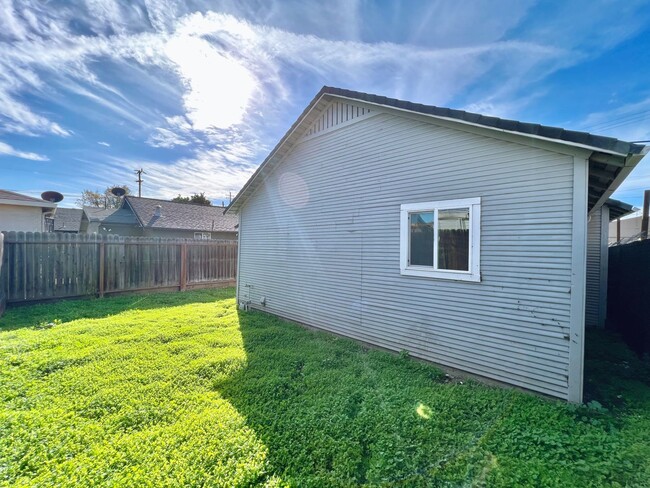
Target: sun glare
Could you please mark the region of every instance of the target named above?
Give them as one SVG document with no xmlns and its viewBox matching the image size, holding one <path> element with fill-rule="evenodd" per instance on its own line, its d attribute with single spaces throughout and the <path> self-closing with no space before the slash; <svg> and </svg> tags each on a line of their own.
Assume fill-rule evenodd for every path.
<svg viewBox="0 0 650 488">
<path fill-rule="evenodd" d="M 179 74 L 186 90 L 183 99 L 188 118 L 196 130 L 206 130 L 212 128 L 224 129 L 241 122 L 257 84 L 255 76 L 244 66 L 236 60 L 222 53 L 206 40 L 192 36 L 173 37 L 166 45 L 165 53 L 170 60 L 177 65 Z"/>
</svg>

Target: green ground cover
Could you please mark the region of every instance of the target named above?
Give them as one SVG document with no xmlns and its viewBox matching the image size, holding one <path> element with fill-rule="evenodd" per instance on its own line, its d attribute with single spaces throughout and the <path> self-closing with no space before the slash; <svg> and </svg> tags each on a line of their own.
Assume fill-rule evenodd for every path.
<svg viewBox="0 0 650 488">
<path fill-rule="evenodd" d="M 447 377 L 440 370 L 407 357 L 365 349 L 354 342 L 303 329 L 265 314 L 237 312 L 231 289 L 63 302 L 10 309 L 0 321 L 0 486 L 355 486 L 649 486 L 650 467 L 650 369 L 609 334 L 592 334 L 588 343 L 587 382 L 588 406 L 578 407 L 515 391 Z"/>
</svg>

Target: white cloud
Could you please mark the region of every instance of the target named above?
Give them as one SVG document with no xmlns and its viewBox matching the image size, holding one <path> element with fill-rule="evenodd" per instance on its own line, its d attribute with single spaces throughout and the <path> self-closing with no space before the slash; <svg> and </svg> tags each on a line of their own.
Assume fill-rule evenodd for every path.
<svg viewBox="0 0 650 488">
<path fill-rule="evenodd" d="M 97 144 L 107 147 L 110 147 L 111 146 L 108 142 L 102 141 L 98 141 Z"/>
<path fill-rule="evenodd" d="M 32 152 L 27 152 L 18 150 L 6 143 L 0 142 L 0 155 L 10 156 L 36 161 L 47 161 L 50 159 L 46 156 Z"/>
<path fill-rule="evenodd" d="M 251 72 L 241 63 L 200 37 L 193 35 L 172 36 L 165 46 L 165 54 L 177 67 L 179 75 L 186 88 L 183 98 L 186 116 L 197 130 L 207 130 L 213 128 L 227 128 L 238 123 L 242 120 L 250 99 L 257 86 L 257 81 Z"/>
<path fill-rule="evenodd" d="M 631 141 L 646 140 L 650 139 L 650 98 L 646 98 L 636 102 L 627 104 L 610 110 L 592 113 L 578 124 L 578 128 L 589 131 L 594 133 L 607 135 L 624 140 Z"/>
<path fill-rule="evenodd" d="M 181 147 L 191 155 L 167 164 L 151 161 L 147 184 L 153 193 L 166 196 L 201 191 L 220 199 L 219 193 L 239 189 L 265 151 L 290 124 L 306 98 L 324 83 L 439 105 L 451 104 L 471 86 L 478 87 L 467 108 L 512 118 L 531 95 L 517 96 L 529 84 L 597 52 L 574 52 L 578 43 L 567 23 L 561 42 L 553 42 L 544 30 L 509 41 L 501 40 L 523 20 L 531 2 L 472 2 L 472 9 L 432 3 L 413 24 L 413 32 L 399 43 L 359 41 L 373 37 L 360 10 L 364 3 L 347 1 L 312 3 L 300 1 L 274 2 L 257 5 L 226 0 L 210 4 L 214 11 L 188 13 L 189 3 L 171 0 L 125 3 L 114 0 L 86 0 L 72 8 L 55 9 L 39 2 L 26 0 L 19 8 L 7 0 L 0 0 L 0 39 L 9 39 L 13 42 L 0 44 L 0 131 L 34 135 L 71 135 L 63 120 L 24 102 L 26 94 L 57 104 L 68 93 L 84 101 L 65 108 L 97 122 L 129 125 L 123 135 L 162 149 Z M 133 165 L 125 158 L 104 169 L 112 174 L 130 174 Z M 615 29 L 606 38 L 608 46 L 630 35 Z M 404 16 L 404 7 L 394 6 L 392 22 L 395 27 Z M 106 67 L 126 85 L 106 79 Z M 137 87 L 143 99 L 123 89 Z"/>
</svg>

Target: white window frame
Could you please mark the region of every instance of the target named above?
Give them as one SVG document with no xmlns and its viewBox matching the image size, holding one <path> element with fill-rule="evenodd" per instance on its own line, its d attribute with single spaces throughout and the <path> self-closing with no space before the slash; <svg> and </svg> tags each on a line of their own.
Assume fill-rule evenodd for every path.
<svg viewBox="0 0 650 488">
<path fill-rule="evenodd" d="M 413 276 L 452 280 L 477 282 L 481 282 L 480 265 L 480 241 L 481 197 L 474 198 L 415 203 L 401 205 L 400 210 L 400 271 L 401 275 Z M 438 263 L 438 210 L 469 208 L 469 242 L 470 246 L 468 271 L 450 270 L 437 269 Z M 434 256 L 434 267 L 409 265 L 410 239 L 409 213 L 434 212 L 434 246 L 433 250 Z"/>
<path fill-rule="evenodd" d="M 203 240 L 210 240 L 211 238 L 211 233 L 209 232 L 195 232 L 194 235 L 194 239 Z"/>
</svg>

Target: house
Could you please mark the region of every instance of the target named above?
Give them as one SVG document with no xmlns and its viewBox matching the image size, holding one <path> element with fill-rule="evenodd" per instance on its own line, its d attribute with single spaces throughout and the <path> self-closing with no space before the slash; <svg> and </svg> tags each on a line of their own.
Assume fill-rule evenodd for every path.
<svg viewBox="0 0 650 488">
<path fill-rule="evenodd" d="M 425 105 L 324 86 L 230 204 L 226 213 L 239 215 L 239 256 L 237 298 L 240 306 L 261 309 L 298 322 L 394 351 L 406 350 L 415 357 L 574 402 L 582 400 L 585 317 L 587 298 L 587 261 L 588 219 L 597 220 L 598 211 L 646 152 L 646 147 L 611 138 Z"/>
<path fill-rule="evenodd" d="M 135 215 L 130 207 L 125 207 L 124 204 L 119 208 L 108 208 L 83 206 L 83 215 L 81 227 L 81 231 L 85 233 L 115 234 L 123 236 L 142 236 L 142 229 Z"/>
<path fill-rule="evenodd" d="M 585 326 L 590 327 L 604 327 L 607 315 L 608 256 L 608 242 L 610 221 L 625 215 L 634 210 L 631 205 L 610 198 L 600 207 L 592 211 L 588 218 L 586 289 Z"/>
<path fill-rule="evenodd" d="M 79 233 L 81 228 L 83 213 L 83 209 L 71 208 L 58 208 L 54 217 L 53 228 L 53 232 L 72 233 Z"/>
<path fill-rule="evenodd" d="M 98 209 L 85 207 L 84 212 L 88 221 L 87 228 L 87 233 L 96 233 L 116 234 L 124 236 L 138 236 L 172 238 L 209 239 L 216 239 L 233 240 L 237 238 L 238 217 L 234 215 L 224 215 L 224 208 L 184 203 L 180 203 L 157 199 L 125 196 L 121 207 L 117 209 Z"/>
<path fill-rule="evenodd" d="M 40 199 L 6 190 L 0 190 L 0 231 L 46 232 L 51 230 L 50 228 L 51 220 L 57 208 L 57 204 Z"/>
</svg>

